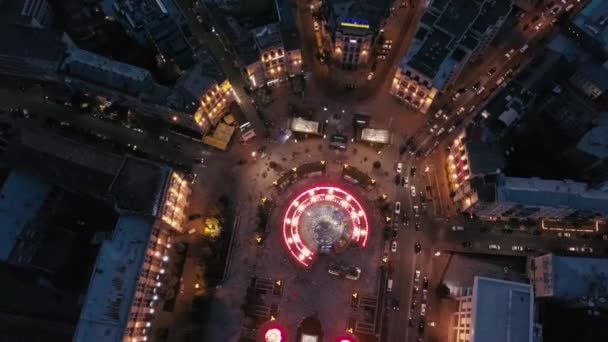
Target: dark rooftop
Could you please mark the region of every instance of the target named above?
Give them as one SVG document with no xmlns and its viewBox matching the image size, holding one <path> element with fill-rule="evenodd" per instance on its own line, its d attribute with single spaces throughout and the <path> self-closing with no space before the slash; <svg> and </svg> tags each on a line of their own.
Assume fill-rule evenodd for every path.
<svg viewBox="0 0 608 342">
<path fill-rule="evenodd" d="M 121 210 L 151 215 L 155 215 L 163 192 L 163 188 L 171 169 L 149 161 L 129 156 L 121 156 L 110 153 L 91 146 L 56 135 L 50 135 L 42 131 L 22 130 L 19 144 L 12 144 L 7 151 L 8 158 L 17 166 L 30 171 L 34 174 L 45 179 L 54 184 L 73 192 L 86 194 L 92 197 L 108 201 Z"/>
<path fill-rule="evenodd" d="M 26 27 L 3 23 L 0 26 L 0 54 L 5 55 L 10 55 L 15 57 L 39 59 L 60 63 L 65 56 L 66 47 L 62 40 L 63 33 L 56 31 Z"/>
<path fill-rule="evenodd" d="M 152 215 L 156 215 L 165 190 L 165 185 L 170 174 L 170 169 L 144 160 L 129 157 L 124 160 L 123 164 L 110 189 L 110 193 L 117 208 L 124 211 Z"/>
</svg>

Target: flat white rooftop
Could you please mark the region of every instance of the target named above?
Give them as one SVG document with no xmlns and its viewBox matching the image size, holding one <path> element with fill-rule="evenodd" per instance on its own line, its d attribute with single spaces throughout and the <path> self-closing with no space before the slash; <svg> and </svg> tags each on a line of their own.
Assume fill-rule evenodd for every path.
<svg viewBox="0 0 608 342">
<path fill-rule="evenodd" d="M 533 290 L 532 285 L 483 277 L 475 277 L 473 287 L 472 318 L 472 342 L 531 342 L 533 329 Z"/>
<path fill-rule="evenodd" d="M 139 277 L 140 270 L 142 266 L 151 232 L 153 221 L 142 216 L 132 215 L 122 215 L 117 223 L 111 240 L 103 243 L 99 252 L 73 340 L 75 342 L 122 341 Z"/>
</svg>

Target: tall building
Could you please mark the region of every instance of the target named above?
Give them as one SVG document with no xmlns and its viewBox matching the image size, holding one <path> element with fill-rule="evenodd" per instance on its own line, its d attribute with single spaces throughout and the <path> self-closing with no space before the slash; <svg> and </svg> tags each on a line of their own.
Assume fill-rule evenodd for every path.
<svg viewBox="0 0 608 342">
<path fill-rule="evenodd" d="M 187 69 L 194 64 L 193 50 L 188 41 L 187 36 L 189 32 L 186 19 L 179 7 L 173 0 L 103 0 L 102 7 L 107 16 L 114 18 L 121 22 L 127 33 L 141 45 L 152 45 L 157 49 L 159 58 L 164 62 L 173 62 L 182 70 Z"/>
<path fill-rule="evenodd" d="M 433 1 L 420 20 L 419 27 L 409 50 L 400 61 L 389 92 L 405 104 L 422 112 L 426 113 L 438 94 L 447 90 L 460 75 L 465 65 L 484 51 L 487 46 L 491 42 L 506 19 L 512 8 L 511 1 L 502 1 L 488 0 L 480 1 L 458 0 L 448 0 L 444 1 Z"/>
<path fill-rule="evenodd" d="M 162 304 L 164 295 L 169 287 L 170 274 L 164 267 L 171 256 L 172 236 L 183 231 L 184 209 L 187 205 L 190 192 L 190 183 L 184 175 L 169 168 L 152 162 L 128 156 L 119 156 L 73 140 L 39 131 L 22 130 L 16 143 L 7 150 L 7 156 L 15 168 L 71 193 L 92 197 L 109 206 L 119 216 L 114 227 L 105 227 L 111 234 L 97 234 L 92 240 L 100 245 L 83 298 L 82 306 L 74 324 L 73 341 L 146 341 L 150 336 L 153 317 Z M 26 255 L 31 248 L 24 237 L 31 235 L 29 229 L 1 226 L 0 231 L 5 236 L 13 236 L 0 246 L 2 251 L 10 250 L 11 260 L 19 260 L 18 255 Z M 8 203 L 19 203 L 24 195 L 17 192 L 11 192 L 12 198 L 20 201 L 7 199 Z M 3 222 L 10 222 L 3 217 L 20 213 L 8 213 L 0 217 Z M 37 180 L 34 185 L 44 191 Z M 5 185 L 2 193 L 9 193 Z"/>
<path fill-rule="evenodd" d="M 568 25 L 567 31 L 576 41 L 598 57 L 605 59 L 608 55 L 608 2 L 601 0 L 591 0 L 585 7 Z"/>
<path fill-rule="evenodd" d="M 195 110 L 191 117 L 203 132 L 207 132 L 209 128 L 215 126 L 227 112 L 230 106 L 234 101 L 234 97 L 231 84 L 217 62 L 208 49 L 204 48 L 199 48 L 196 55 L 199 62 L 185 72 L 177 81 L 173 88 L 169 101 L 183 101 L 185 106 L 185 104 L 192 103 Z"/>
<path fill-rule="evenodd" d="M 534 298 L 532 286 L 527 284 L 476 276 L 471 293 L 456 298 L 458 303 L 458 308 L 452 317 L 448 339 L 449 342 L 484 342 L 488 341 L 501 342 L 515 341 L 520 342 L 533 342 L 534 313 Z"/>
<path fill-rule="evenodd" d="M 242 72 L 250 88 L 255 89 L 266 85 L 271 86 L 288 80 L 302 73 L 302 60 L 299 34 L 297 30 L 294 15 L 294 3 L 290 0 L 276 0 L 274 8 L 277 16 L 277 21 L 248 30 L 240 24 L 236 18 L 225 15 L 217 15 L 213 16 L 214 27 L 225 43 L 225 47 L 233 52 L 242 68 Z"/>
<path fill-rule="evenodd" d="M 567 302 L 579 302 L 581 306 L 594 305 L 589 303 L 595 301 L 596 305 L 605 304 L 605 299 L 608 295 L 608 288 L 606 284 L 606 274 L 608 274 L 608 259 L 602 258 L 591 258 L 568 256 L 560 256 L 552 254 L 544 254 L 530 259 L 528 273 L 536 298 Z M 603 298 L 603 304 L 599 298 Z"/>
<path fill-rule="evenodd" d="M 322 33 L 327 35 L 331 43 L 331 54 L 334 62 L 343 69 L 350 70 L 356 70 L 358 66 L 367 64 L 370 60 L 374 43 L 383 28 L 390 9 L 391 1 L 385 0 L 372 1 L 354 0 L 329 0 L 324 2 L 322 10 L 323 14 Z"/>
</svg>

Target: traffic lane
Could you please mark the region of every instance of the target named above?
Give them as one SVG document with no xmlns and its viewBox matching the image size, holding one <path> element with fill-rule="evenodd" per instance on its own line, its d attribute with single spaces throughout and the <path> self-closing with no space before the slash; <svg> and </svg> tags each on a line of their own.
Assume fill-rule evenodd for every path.
<svg viewBox="0 0 608 342">
<path fill-rule="evenodd" d="M 411 232 L 411 227 L 407 227 L 402 230 L 399 240 L 400 244 L 399 251 L 399 262 L 393 265 L 395 270 L 393 276 L 395 289 L 395 293 L 399 299 L 400 305 L 400 310 L 392 313 L 390 323 L 391 341 L 403 341 L 405 332 L 403 328 L 403 323 L 409 318 L 410 312 L 410 298 L 413 286 L 411 282 L 413 275 L 413 270 L 415 262 L 412 250 L 409 246 L 411 246 L 413 240 Z"/>
<path fill-rule="evenodd" d="M 493 232 L 481 233 L 466 229 L 461 232 L 454 232 L 449 230 L 443 235 L 443 239 L 435 244 L 434 251 L 447 250 L 480 253 L 519 256 L 533 256 L 553 252 L 557 252 L 581 256 L 595 256 L 604 255 L 607 253 L 605 240 L 588 240 L 583 242 L 578 240 L 553 236 L 547 237 L 533 236 L 523 236 L 511 233 L 497 233 Z M 594 252 L 588 253 L 578 252 L 570 252 L 567 248 L 574 247 L 580 248 L 584 246 L 592 248 Z M 466 249 L 461 243 L 465 241 L 469 241 L 473 244 L 473 249 Z M 501 250 L 493 250 L 489 249 L 489 245 L 499 245 Z M 512 246 L 523 247 L 524 251 L 514 250 Z M 528 252 L 525 251 L 526 247 L 534 248 L 534 251 Z"/>
</svg>

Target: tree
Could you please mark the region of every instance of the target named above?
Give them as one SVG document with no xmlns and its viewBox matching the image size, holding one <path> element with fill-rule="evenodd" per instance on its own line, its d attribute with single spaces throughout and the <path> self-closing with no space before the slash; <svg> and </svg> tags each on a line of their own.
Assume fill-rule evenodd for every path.
<svg viewBox="0 0 608 342">
<path fill-rule="evenodd" d="M 209 217 L 205 219 L 205 225 L 203 231 L 203 235 L 211 239 L 215 239 L 219 236 L 221 231 L 221 227 L 219 219 L 216 217 Z"/>
<path fill-rule="evenodd" d="M 376 169 L 380 169 L 381 168 L 381 164 L 380 161 L 374 161 L 373 163 L 373 167 Z"/>
<path fill-rule="evenodd" d="M 449 288 L 446 284 L 442 282 L 439 285 L 437 288 L 437 295 L 441 298 L 445 298 L 449 297 L 450 293 L 450 289 Z"/>
</svg>

